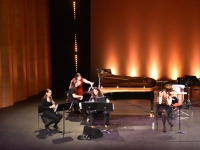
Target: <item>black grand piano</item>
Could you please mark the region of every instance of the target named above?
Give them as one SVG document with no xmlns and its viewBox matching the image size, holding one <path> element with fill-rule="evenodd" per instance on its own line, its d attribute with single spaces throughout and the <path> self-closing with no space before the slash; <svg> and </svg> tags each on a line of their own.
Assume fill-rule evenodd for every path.
<svg viewBox="0 0 200 150">
<path fill-rule="evenodd" d="M 146 77 L 132 77 L 128 76 L 116 75 L 112 74 L 111 69 L 97 69 L 98 73 L 99 80 L 99 84 L 98 87 L 101 88 L 102 93 L 107 96 L 112 100 L 121 99 L 145 99 L 150 100 L 150 108 L 151 112 L 153 112 L 154 98 L 154 92 L 156 84 L 156 80 L 152 78 Z"/>
</svg>

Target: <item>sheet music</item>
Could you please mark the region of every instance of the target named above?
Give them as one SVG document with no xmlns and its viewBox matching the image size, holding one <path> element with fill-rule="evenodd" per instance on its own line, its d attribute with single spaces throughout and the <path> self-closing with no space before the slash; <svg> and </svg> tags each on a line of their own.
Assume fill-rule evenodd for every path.
<svg viewBox="0 0 200 150">
<path fill-rule="evenodd" d="M 58 103 L 54 109 L 54 112 L 56 112 L 59 104 Z"/>
<path fill-rule="evenodd" d="M 170 94 L 187 94 L 187 92 L 170 92 Z"/>
</svg>

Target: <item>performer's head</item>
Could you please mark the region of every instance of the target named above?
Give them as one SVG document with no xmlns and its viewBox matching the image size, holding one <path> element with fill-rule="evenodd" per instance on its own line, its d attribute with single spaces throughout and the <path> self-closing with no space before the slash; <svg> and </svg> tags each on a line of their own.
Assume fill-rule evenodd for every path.
<svg viewBox="0 0 200 150">
<path fill-rule="evenodd" d="M 99 88 L 98 87 L 94 87 L 92 93 L 93 96 L 99 96 L 97 97 L 102 96 L 102 94 Z"/>
<path fill-rule="evenodd" d="M 162 94 L 163 92 L 163 97 L 166 97 L 171 95 L 170 92 L 172 90 L 165 88 L 167 89 L 163 89 Z"/>
<path fill-rule="evenodd" d="M 47 97 L 51 99 L 52 97 L 52 93 L 51 89 L 46 89 L 45 93 L 44 98 L 48 98 Z"/>
<path fill-rule="evenodd" d="M 80 73 L 76 73 L 75 77 L 77 80 L 81 80 L 82 77 Z"/>
</svg>

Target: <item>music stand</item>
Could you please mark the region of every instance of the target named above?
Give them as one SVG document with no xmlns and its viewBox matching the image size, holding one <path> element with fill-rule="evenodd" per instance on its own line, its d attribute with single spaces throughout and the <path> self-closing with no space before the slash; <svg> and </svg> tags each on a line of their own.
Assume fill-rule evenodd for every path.
<svg viewBox="0 0 200 150">
<path fill-rule="evenodd" d="M 182 105 L 178 106 L 175 107 L 178 107 L 179 111 L 179 130 L 174 132 L 175 133 L 176 133 L 187 134 L 181 130 L 181 126 L 180 117 L 180 107 L 182 107 Z"/>
<path fill-rule="evenodd" d="M 114 109 L 114 104 L 112 103 L 99 103 L 93 102 L 91 103 L 81 103 L 81 106 L 83 110 L 88 110 L 91 111 L 89 110 L 104 111 L 113 111 Z M 111 133 L 109 131 L 105 129 L 106 130 L 102 130 L 100 131 L 105 132 L 109 134 Z"/>
<path fill-rule="evenodd" d="M 191 98 L 190 94 L 190 90 L 191 91 L 189 86 L 190 80 L 190 78 L 189 78 L 186 83 L 187 89 L 187 99 L 184 103 L 185 106 L 188 106 L 188 109 L 191 105 L 192 110 L 193 108 L 190 98 Z"/>
<path fill-rule="evenodd" d="M 63 111 L 63 130 L 62 134 L 64 137 L 65 131 L 65 110 L 71 110 L 72 106 L 73 106 L 73 102 L 71 103 L 66 103 L 58 104 L 55 110 L 54 109 L 55 113 L 57 111 Z"/>
<path fill-rule="evenodd" d="M 114 104 L 112 103 L 100 103 L 93 102 L 89 103 L 80 103 L 82 110 L 89 110 L 104 111 L 113 111 L 114 109 Z"/>
</svg>

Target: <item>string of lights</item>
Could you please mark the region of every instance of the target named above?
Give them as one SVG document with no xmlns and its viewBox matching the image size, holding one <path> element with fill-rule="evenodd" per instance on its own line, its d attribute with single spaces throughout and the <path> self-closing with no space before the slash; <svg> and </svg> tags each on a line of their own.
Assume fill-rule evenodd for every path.
<svg viewBox="0 0 200 150">
<path fill-rule="evenodd" d="M 74 42 L 75 46 L 74 44 L 74 49 L 75 55 L 74 53 L 75 57 L 75 68 L 77 73 L 78 71 L 78 53 L 77 55 L 78 51 L 77 40 L 76 28 L 75 27 L 74 39 L 75 41 Z M 74 22 L 76 25 L 76 1 L 73 1 L 73 6 L 74 18 Z"/>
</svg>

